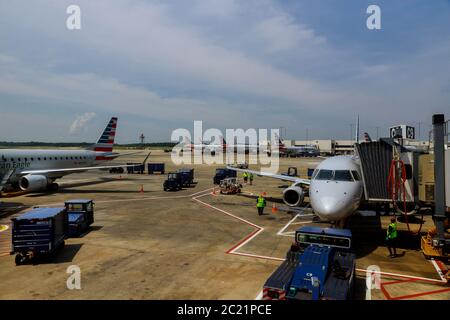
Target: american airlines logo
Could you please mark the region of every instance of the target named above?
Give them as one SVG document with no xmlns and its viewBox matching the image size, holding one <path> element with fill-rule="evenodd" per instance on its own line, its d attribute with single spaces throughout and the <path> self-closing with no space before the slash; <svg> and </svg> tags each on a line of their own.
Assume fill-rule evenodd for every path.
<svg viewBox="0 0 450 320">
<path fill-rule="evenodd" d="M 32 165 L 31 164 L 30 162 L 2 162 L 4 163 L 0 163 L 0 169 L 8 170 L 17 169 L 23 169 L 28 168 Z"/>
</svg>

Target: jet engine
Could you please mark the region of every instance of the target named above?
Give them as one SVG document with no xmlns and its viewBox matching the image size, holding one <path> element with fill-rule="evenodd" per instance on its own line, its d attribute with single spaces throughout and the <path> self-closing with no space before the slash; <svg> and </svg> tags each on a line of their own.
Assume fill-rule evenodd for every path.
<svg viewBox="0 0 450 320">
<path fill-rule="evenodd" d="M 49 183 L 47 177 L 42 175 L 33 175 L 29 174 L 21 178 L 19 182 L 19 186 L 21 190 L 26 191 L 36 191 L 45 190 L 47 187 Z"/>
<path fill-rule="evenodd" d="M 283 200 L 285 204 L 292 207 L 296 207 L 302 205 L 304 200 L 304 190 L 299 186 L 294 185 L 288 188 L 283 191 Z"/>
</svg>

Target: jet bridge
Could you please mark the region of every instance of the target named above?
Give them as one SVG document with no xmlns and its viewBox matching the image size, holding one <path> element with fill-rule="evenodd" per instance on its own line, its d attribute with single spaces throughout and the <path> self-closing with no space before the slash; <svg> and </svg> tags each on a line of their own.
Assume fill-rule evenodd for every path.
<svg viewBox="0 0 450 320">
<path fill-rule="evenodd" d="M 405 165 L 406 177 L 405 189 L 406 193 L 406 201 L 410 203 L 418 201 L 418 183 L 417 176 L 420 152 L 409 150 L 398 143 L 394 139 L 388 138 L 381 138 L 379 141 L 365 142 L 356 145 L 356 151 L 360 160 L 362 177 L 364 188 L 365 200 L 372 203 L 387 203 L 392 202 L 392 196 L 389 191 L 388 185 L 391 166 L 395 149 L 399 154 L 401 159 Z"/>
</svg>

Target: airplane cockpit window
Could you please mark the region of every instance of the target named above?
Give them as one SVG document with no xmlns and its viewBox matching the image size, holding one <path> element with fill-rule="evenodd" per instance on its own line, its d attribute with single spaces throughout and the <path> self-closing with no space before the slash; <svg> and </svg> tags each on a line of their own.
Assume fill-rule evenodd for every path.
<svg viewBox="0 0 450 320">
<path fill-rule="evenodd" d="M 353 182 L 354 181 L 351 174 L 349 170 L 336 170 L 334 176 L 334 180 L 337 181 Z"/>
<path fill-rule="evenodd" d="M 317 175 L 316 180 L 332 180 L 333 178 L 334 173 L 333 170 L 329 170 L 323 169 L 322 170 L 321 169 Z"/>
<path fill-rule="evenodd" d="M 360 177 L 359 173 L 355 170 L 353 171 L 352 172 L 353 176 L 356 181 L 360 181 Z"/>
</svg>

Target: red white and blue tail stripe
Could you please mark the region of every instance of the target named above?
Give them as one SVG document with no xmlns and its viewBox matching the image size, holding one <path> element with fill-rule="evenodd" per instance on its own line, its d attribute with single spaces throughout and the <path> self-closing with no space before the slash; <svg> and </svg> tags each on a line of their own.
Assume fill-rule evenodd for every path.
<svg viewBox="0 0 450 320">
<path fill-rule="evenodd" d="M 117 123 L 118 118 L 117 117 L 113 117 L 110 121 L 95 145 L 91 148 L 95 151 L 100 152 L 112 152 L 116 133 Z"/>
</svg>

